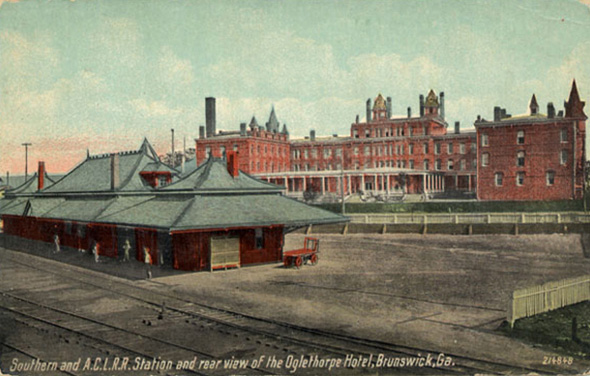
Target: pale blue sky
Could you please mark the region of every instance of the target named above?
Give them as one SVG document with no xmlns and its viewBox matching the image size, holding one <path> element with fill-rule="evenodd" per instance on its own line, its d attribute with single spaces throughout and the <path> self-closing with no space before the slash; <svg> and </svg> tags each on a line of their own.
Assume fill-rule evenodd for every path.
<svg viewBox="0 0 590 376">
<path fill-rule="evenodd" d="M 136 148 L 146 135 L 160 153 L 169 148 L 171 127 L 176 129 L 178 148 L 184 135 L 191 147 L 204 118 L 204 96 L 218 97 L 218 128 L 236 130 L 254 114 L 261 123 L 265 122 L 274 103 L 280 123 L 286 123 L 293 137 L 305 136 L 313 127 L 318 134 L 347 134 L 357 113 L 363 117 L 365 100 L 380 93 L 393 98 L 394 113 L 404 115 L 408 106 L 418 111 L 418 95 L 431 89 L 445 91 L 447 122 L 461 121 L 463 128 L 471 127 L 477 114 L 491 119 L 494 105 L 500 105 L 513 114 L 524 113 L 534 91 L 543 110 L 550 100 L 561 110 L 575 76 L 583 100 L 590 99 L 590 7 L 587 0 L 477 1 L 440 0 L 410 1 L 345 0 L 339 1 L 226 1 L 55 0 L 0 2 L 0 173 L 24 171 L 23 141 L 32 142 L 29 169 L 33 169 L 39 159 L 45 160 L 50 171 L 67 170 L 84 158 L 87 146 L 94 153 Z"/>
</svg>

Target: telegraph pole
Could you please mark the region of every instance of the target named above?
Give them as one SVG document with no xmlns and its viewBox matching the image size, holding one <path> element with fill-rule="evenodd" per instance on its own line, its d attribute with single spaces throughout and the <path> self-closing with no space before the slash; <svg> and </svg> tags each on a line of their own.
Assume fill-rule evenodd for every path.
<svg viewBox="0 0 590 376">
<path fill-rule="evenodd" d="M 24 142 L 26 143 L 22 143 L 22 146 L 25 146 L 25 181 L 27 180 L 28 176 L 28 147 L 32 145 L 32 143 Z"/>
<path fill-rule="evenodd" d="M 344 183 L 344 146 L 343 144 L 341 151 L 341 211 L 344 216 L 345 213 L 345 204 Z"/>
<path fill-rule="evenodd" d="M 171 129 L 171 166 L 174 167 L 175 167 L 175 154 L 174 135 L 174 129 Z"/>
</svg>

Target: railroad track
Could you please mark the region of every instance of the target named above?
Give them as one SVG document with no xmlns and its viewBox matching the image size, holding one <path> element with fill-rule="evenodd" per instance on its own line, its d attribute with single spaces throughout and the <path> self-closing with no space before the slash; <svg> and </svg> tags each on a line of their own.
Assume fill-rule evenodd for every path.
<svg viewBox="0 0 590 376">
<path fill-rule="evenodd" d="M 203 304 L 168 293 L 157 292 L 147 288 L 134 285 L 120 279 L 115 286 L 95 283 L 97 278 L 105 278 L 98 273 L 81 273 L 79 268 L 60 264 L 61 269 L 66 268 L 73 273 L 60 273 L 29 263 L 20 262 L 11 256 L 11 262 L 30 268 L 98 288 L 139 302 L 156 311 L 162 309 L 162 299 L 166 300 L 165 319 L 203 327 L 214 326 L 221 328 L 232 328 L 227 334 L 236 336 L 274 351 L 303 356 L 310 353 L 310 349 L 322 355 L 336 355 L 343 357 L 349 355 L 369 357 L 374 356 L 368 368 L 378 367 L 378 354 L 382 354 L 386 359 L 398 357 L 419 358 L 432 356 L 439 361 L 440 352 L 435 351 L 354 337 L 252 316 Z M 443 360 L 449 357 L 453 360 L 451 365 L 429 368 L 404 368 L 404 373 L 411 372 L 421 374 L 443 373 L 448 374 L 472 374 L 476 373 L 495 374 L 526 373 L 533 372 L 547 374 L 558 373 L 545 370 L 520 367 L 508 364 L 467 357 L 454 354 L 444 354 Z M 388 372 L 393 368 L 386 368 Z"/>
</svg>

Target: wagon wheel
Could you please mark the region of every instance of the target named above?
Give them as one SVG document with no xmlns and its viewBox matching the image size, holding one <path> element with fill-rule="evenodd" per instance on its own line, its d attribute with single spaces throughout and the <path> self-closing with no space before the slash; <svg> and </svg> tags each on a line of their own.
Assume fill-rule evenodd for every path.
<svg viewBox="0 0 590 376">
<path fill-rule="evenodd" d="M 289 257 L 285 257 L 283 261 L 284 267 L 288 268 L 289 267 L 291 266 L 291 261 Z"/>
<path fill-rule="evenodd" d="M 318 257 L 315 253 L 311 255 L 309 260 L 311 265 L 316 265 L 318 261 Z"/>
<path fill-rule="evenodd" d="M 303 262 L 303 260 L 301 256 L 297 256 L 296 260 L 295 258 L 295 263 L 294 263 L 296 268 L 300 268 L 302 266 Z"/>
</svg>

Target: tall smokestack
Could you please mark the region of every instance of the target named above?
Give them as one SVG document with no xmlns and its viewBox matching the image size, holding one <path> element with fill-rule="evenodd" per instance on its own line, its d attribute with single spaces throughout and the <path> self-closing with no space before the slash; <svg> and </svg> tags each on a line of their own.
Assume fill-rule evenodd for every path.
<svg viewBox="0 0 590 376">
<path fill-rule="evenodd" d="M 366 121 L 367 123 L 371 122 L 371 99 L 369 98 L 366 103 Z"/>
<path fill-rule="evenodd" d="M 387 97 L 387 102 L 386 106 L 387 112 L 387 119 L 389 120 L 391 118 L 392 114 L 392 99 L 391 97 Z"/>
<path fill-rule="evenodd" d="M 440 117 L 444 120 L 445 116 L 445 111 L 444 96 L 444 92 L 440 92 L 439 97 L 439 113 Z"/>
<path fill-rule="evenodd" d="M 38 190 L 42 190 L 44 187 L 45 166 L 45 164 L 43 161 L 39 161 L 38 164 Z"/>
<path fill-rule="evenodd" d="M 214 97 L 206 97 L 206 134 L 208 138 L 214 136 L 216 132 L 216 101 Z"/>
<path fill-rule="evenodd" d="M 424 95 L 420 94 L 419 99 L 419 109 L 420 117 L 423 117 L 424 115 Z"/>
<path fill-rule="evenodd" d="M 110 155 L 111 169 L 111 190 L 115 190 L 119 189 L 120 185 L 120 171 L 119 154 L 115 153 Z"/>
<path fill-rule="evenodd" d="M 201 139 L 205 138 L 205 127 L 201 125 L 200 127 L 199 125 L 199 138 Z"/>
</svg>

